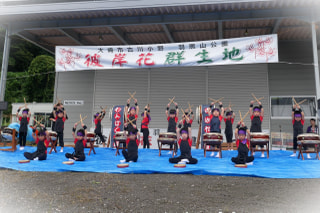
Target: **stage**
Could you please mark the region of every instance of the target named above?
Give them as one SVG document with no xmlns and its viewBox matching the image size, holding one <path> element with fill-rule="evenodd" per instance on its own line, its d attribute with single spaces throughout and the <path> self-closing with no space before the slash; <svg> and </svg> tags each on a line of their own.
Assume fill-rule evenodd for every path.
<svg viewBox="0 0 320 213">
<path fill-rule="evenodd" d="M 87 155 L 89 150 L 85 148 L 86 160 L 82 162 L 76 162 L 72 165 L 66 165 L 61 162 L 69 160 L 65 156 L 66 152 L 73 153 L 73 148 L 69 147 L 65 147 L 64 152 L 53 153 L 47 155 L 47 160 L 43 161 L 31 161 L 28 163 L 21 164 L 17 161 L 25 159 L 23 155 L 25 151 L 30 152 L 34 152 L 37 147 L 27 147 L 22 151 L 18 150 L 14 152 L 0 152 L 0 167 L 9 169 L 25 171 L 52 172 L 89 172 L 133 174 L 169 173 L 176 174 L 212 175 L 233 176 L 245 176 L 267 178 L 320 178 L 320 160 L 316 159 L 315 154 L 311 154 L 312 158 L 303 160 L 291 157 L 292 152 L 288 151 L 279 151 L 281 150 L 270 151 L 270 158 L 261 158 L 259 152 L 256 153 L 254 163 L 246 168 L 236 168 L 231 161 L 231 157 L 237 156 L 237 151 L 223 151 L 221 159 L 215 157 L 211 157 L 208 151 L 206 159 L 203 155 L 203 149 L 192 150 L 193 157 L 198 159 L 198 164 L 192 165 L 187 164 L 185 168 L 175 168 L 173 164 L 170 164 L 168 160 L 171 156 L 167 151 L 163 151 L 161 157 L 158 156 L 158 150 L 139 149 L 139 158 L 137 163 L 129 163 L 129 167 L 125 168 L 117 168 L 117 166 L 123 158 L 122 154 L 115 156 L 115 149 L 109 148 L 96 148 L 96 154 Z M 59 146 L 56 150 L 60 151 Z"/>
</svg>

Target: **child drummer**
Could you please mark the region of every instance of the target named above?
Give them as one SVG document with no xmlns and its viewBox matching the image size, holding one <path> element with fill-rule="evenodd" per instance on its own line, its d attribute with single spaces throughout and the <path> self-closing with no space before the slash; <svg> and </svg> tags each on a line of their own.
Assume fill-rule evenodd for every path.
<svg viewBox="0 0 320 213">
<path fill-rule="evenodd" d="M 63 152 L 64 144 L 64 123 L 66 120 L 66 111 L 61 109 L 60 110 L 56 112 L 54 110 L 55 120 L 56 118 L 55 125 L 55 130 L 57 133 L 57 139 L 59 142 L 60 148 L 61 146 L 60 152 Z"/>
<path fill-rule="evenodd" d="M 238 153 L 237 157 L 232 157 L 231 161 L 235 163 L 236 164 L 243 164 L 252 165 L 253 163 L 254 157 L 252 156 L 248 156 L 249 148 L 247 147 L 250 147 L 250 136 L 249 134 L 247 135 L 248 130 L 246 126 L 245 126 L 243 122 L 239 123 L 236 129 L 236 133 L 235 135 L 237 136 L 236 141 Z"/>
<path fill-rule="evenodd" d="M 150 112 L 150 106 L 149 104 L 145 106 L 144 111 L 141 115 L 143 118 L 141 122 L 141 131 L 143 134 L 143 148 L 150 148 L 149 137 L 149 122 L 151 121 Z"/>
<path fill-rule="evenodd" d="M 170 103 L 168 103 L 166 110 L 166 115 L 168 123 L 167 133 L 168 132 L 177 134 L 176 133 L 176 124 L 177 126 L 179 112 L 178 105 L 175 101 L 174 103 L 175 107 L 175 109 L 171 109 L 170 108 Z M 173 147 L 173 144 L 170 144 L 170 149 L 174 148 Z M 168 154 L 172 154 L 171 150 Z M 170 110 L 169 112 L 169 108 Z M 176 153 L 176 150 L 175 151 Z"/>
<path fill-rule="evenodd" d="M 262 132 L 262 128 L 261 127 L 264 116 L 264 110 L 260 101 L 258 102 L 259 106 L 257 106 L 253 107 L 254 101 L 252 101 L 251 100 L 249 109 L 251 122 L 250 132 Z M 265 157 L 264 152 L 263 150 L 260 157 Z M 262 144 L 261 148 L 265 147 Z"/>
<path fill-rule="evenodd" d="M 125 159 L 119 161 L 122 163 L 127 162 L 137 162 L 138 158 L 138 149 L 139 141 L 137 138 L 137 130 L 135 129 L 133 129 L 128 133 L 129 135 L 126 141 L 127 146 L 127 150 L 122 150 L 122 153 Z"/>
<path fill-rule="evenodd" d="M 304 113 L 301 109 L 299 105 L 293 105 L 292 111 L 292 115 L 293 133 L 293 154 L 289 156 L 292 157 L 296 157 L 297 145 L 297 137 L 298 135 L 303 133 L 303 126 L 305 121 L 304 118 Z M 307 155 L 307 158 L 310 158 L 309 152 Z"/>
<path fill-rule="evenodd" d="M 37 135 L 35 134 L 36 130 L 36 125 L 33 129 L 32 137 L 34 138 L 35 142 L 37 145 L 37 149 L 35 152 L 31 153 L 29 152 L 25 152 L 24 155 L 27 159 L 32 160 L 46 160 L 47 156 L 47 147 L 49 146 L 49 142 L 50 140 L 48 134 L 44 125 L 43 124 L 39 125 L 41 126 L 40 130 Z"/>
<path fill-rule="evenodd" d="M 179 124 L 179 126 L 177 130 L 177 138 L 179 139 L 178 142 L 180 149 L 181 154 L 179 157 L 173 158 L 169 158 L 169 162 L 172 163 L 178 163 L 197 164 L 198 160 L 192 157 L 191 153 L 192 139 L 191 130 L 191 126 L 188 126 L 188 130 L 183 129 L 183 127 L 181 130 L 181 124 Z M 186 122 L 189 123 L 188 119 Z"/>
<path fill-rule="evenodd" d="M 224 117 L 225 127 L 225 134 L 227 142 L 228 150 L 233 150 L 233 145 L 232 141 L 233 135 L 233 130 L 232 126 L 234 121 L 235 115 L 236 114 L 232 111 L 231 107 L 228 107 L 228 111 L 226 111 L 226 117 Z"/>
<path fill-rule="evenodd" d="M 22 106 L 18 108 L 16 115 L 17 120 L 20 121 L 19 136 L 20 151 L 21 150 L 23 150 L 26 144 L 26 140 L 28 129 L 28 125 L 30 120 L 31 114 L 31 113 L 28 108 L 25 107 L 22 111 L 22 116 L 19 116 L 19 113 L 23 107 L 24 106 Z"/>
<path fill-rule="evenodd" d="M 212 117 L 210 123 L 210 132 L 213 133 L 221 133 L 221 122 L 223 118 L 224 110 L 222 103 L 223 102 L 219 102 L 219 105 L 220 109 L 215 107 L 213 101 L 210 106 L 210 107 L 212 110 Z M 220 157 L 220 153 L 218 152 L 216 156 L 217 157 L 219 158 Z M 212 152 L 211 156 L 214 156 L 214 152 Z M 220 111 L 221 109 L 221 113 Z"/>
<path fill-rule="evenodd" d="M 134 130 L 138 130 L 137 127 L 136 123 L 138 118 L 139 108 L 137 101 L 137 99 L 134 99 L 135 105 L 130 107 L 130 99 L 127 100 L 127 105 L 125 109 L 125 112 L 128 112 L 126 119 L 126 121 L 124 125 L 126 130 L 129 132 L 133 132 Z"/>
<path fill-rule="evenodd" d="M 75 146 L 74 151 L 71 155 L 71 153 L 66 153 L 65 156 L 70 160 L 79 161 L 83 161 L 85 160 L 85 156 L 84 149 L 86 145 L 87 137 L 87 129 L 86 125 L 82 124 L 82 129 L 79 129 L 76 134 L 75 132 L 78 124 L 76 122 L 72 130 L 72 134 L 74 139 L 74 142 Z"/>
<path fill-rule="evenodd" d="M 101 126 L 101 122 L 105 116 L 106 112 L 104 108 L 101 112 L 97 112 L 94 116 L 94 118 L 95 128 L 94 133 L 99 137 L 103 144 L 104 147 L 105 145 L 105 139 L 102 134 Z"/>
</svg>

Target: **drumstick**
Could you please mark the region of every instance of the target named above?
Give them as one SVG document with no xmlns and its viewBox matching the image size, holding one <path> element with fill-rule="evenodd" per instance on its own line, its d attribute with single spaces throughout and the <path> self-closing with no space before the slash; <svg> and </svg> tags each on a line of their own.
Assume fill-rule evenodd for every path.
<svg viewBox="0 0 320 213">
<path fill-rule="evenodd" d="M 107 109 L 107 107 L 106 105 L 104 109 L 101 105 L 100 108 L 102 111 L 103 111 Z"/>
<path fill-rule="evenodd" d="M 306 99 L 302 100 L 302 101 L 298 103 L 299 106 L 306 101 L 308 100 Z"/>
<path fill-rule="evenodd" d="M 82 121 L 84 121 L 87 117 L 88 116 L 86 116 L 82 118 Z M 79 124 L 77 123 L 81 122 L 81 120 L 80 119 L 79 121 L 75 123 Z"/>
<path fill-rule="evenodd" d="M 190 105 L 190 102 L 188 102 L 190 112 L 191 112 L 193 105 Z"/>
<path fill-rule="evenodd" d="M 37 120 L 33 118 L 33 119 L 37 124 L 38 125 L 40 126 L 41 123 L 44 118 L 44 117 L 39 121 L 37 121 Z"/>
<path fill-rule="evenodd" d="M 241 111 L 239 110 L 240 121 L 243 120 L 242 117 Z"/>
<path fill-rule="evenodd" d="M 298 105 L 298 104 L 292 95 L 292 100 L 294 101 L 295 105 L 299 106 Z"/>
<path fill-rule="evenodd" d="M 25 107 L 26 109 L 27 105 L 25 97 L 24 98 Z"/>
<path fill-rule="evenodd" d="M 240 123 L 242 123 L 245 118 L 246 118 L 250 111 L 247 112 L 243 118 L 241 115 L 240 109 L 239 111 L 240 119 Z"/>
<path fill-rule="evenodd" d="M 170 100 L 169 105 L 171 105 L 171 102 L 172 104 L 175 98 L 175 95 L 171 100 L 169 97 L 169 102 Z"/>
<path fill-rule="evenodd" d="M 130 99 L 132 98 L 134 100 L 135 99 L 134 96 L 136 94 L 136 90 L 132 95 L 128 90 L 128 93 L 130 96 L 129 100 Z"/>
<path fill-rule="evenodd" d="M 219 102 L 223 99 L 225 98 L 223 97 L 221 97 L 221 98 L 217 100 L 210 98 L 207 99 L 211 100 L 214 104 Z"/>
<path fill-rule="evenodd" d="M 263 99 L 264 99 L 264 97 L 256 98 L 256 97 L 253 93 L 251 94 L 255 100 L 254 102 L 258 102 Z"/>
<path fill-rule="evenodd" d="M 137 119 L 135 118 L 131 120 L 127 119 L 128 123 L 129 121 L 132 126 L 136 124 L 133 124 L 133 120 L 134 121 Z"/>
<path fill-rule="evenodd" d="M 83 125 L 82 115 L 80 113 L 80 117 L 81 125 Z"/>
</svg>

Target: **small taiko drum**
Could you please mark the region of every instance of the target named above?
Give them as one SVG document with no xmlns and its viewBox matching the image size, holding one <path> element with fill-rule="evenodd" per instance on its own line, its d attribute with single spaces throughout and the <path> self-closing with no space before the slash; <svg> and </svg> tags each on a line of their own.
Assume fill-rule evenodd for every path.
<svg viewBox="0 0 320 213">
<path fill-rule="evenodd" d="M 48 131 L 49 136 L 53 142 L 54 141 L 57 140 L 57 132 L 53 131 Z"/>
<path fill-rule="evenodd" d="M 202 107 L 200 104 L 196 109 L 196 119 L 198 122 L 200 124 L 202 120 Z"/>
<path fill-rule="evenodd" d="M 172 133 L 169 132 L 165 133 L 159 133 L 159 137 L 158 140 L 163 141 L 173 141 L 177 140 L 177 136 L 176 133 Z"/>
<path fill-rule="evenodd" d="M 298 142 L 301 143 L 312 143 L 316 144 L 320 143 L 320 136 L 316 134 L 312 133 L 306 133 L 304 134 L 299 134 L 297 137 Z"/>
<path fill-rule="evenodd" d="M 258 132 L 252 132 L 251 134 L 250 132 L 250 137 L 252 142 L 267 141 L 269 141 L 269 135 L 268 133 Z"/>
<path fill-rule="evenodd" d="M 6 139 L 11 141 L 12 140 L 13 130 L 12 128 L 6 127 L 2 132 L 2 136 Z"/>
<path fill-rule="evenodd" d="M 94 141 L 95 139 L 95 133 L 93 132 L 87 132 L 87 141 Z"/>
<path fill-rule="evenodd" d="M 245 164 L 235 164 L 235 167 L 242 168 L 247 168 L 247 165 Z"/>
<path fill-rule="evenodd" d="M 223 135 L 219 133 L 205 133 L 203 136 L 203 141 L 222 141 L 223 139 Z"/>
<path fill-rule="evenodd" d="M 115 135 L 114 139 L 117 140 L 125 140 L 126 138 L 127 132 L 125 131 L 118 131 L 120 132 L 116 132 Z"/>
</svg>

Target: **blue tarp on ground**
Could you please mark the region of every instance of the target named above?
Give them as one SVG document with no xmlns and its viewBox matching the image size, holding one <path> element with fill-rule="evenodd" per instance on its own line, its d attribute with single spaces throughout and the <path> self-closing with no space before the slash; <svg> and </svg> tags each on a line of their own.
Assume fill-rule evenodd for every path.
<svg viewBox="0 0 320 213">
<path fill-rule="evenodd" d="M 270 158 L 261 158 L 259 151 L 256 155 L 253 165 L 248 166 L 248 168 L 236 168 L 230 159 L 237 155 L 237 151 L 223 151 L 223 159 L 210 157 L 210 151 L 205 159 L 203 155 L 203 150 L 192 150 L 193 157 L 198 158 L 198 164 L 194 165 L 187 165 L 186 168 L 176 168 L 168 162 L 169 156 L 168 151 L 164 151 L 161 157 L 158 156 L 158 150 L 153 150 L 139 149 L 139 158 L 137 163 L 130 163 L 128 168 L 116 168 L 123 156 L 121 154 L 115 157 L 115 149 L 107 148 L 95 148 L 97 154 L 92 154 L 87 156 L 89 149 L 85 149 L 86 156 L 86 160 L 82 162 L 75 162 L 74 165 L 66 165 L 61 163 L 68 160 L 64 157 L 66 152 L 73 152 L 73 148 L 65 146 L 64 153 L 56 153 L 48 154 L 47 160 L 43 161 L 31 161 L 30 163 L 20 164 L 17 161 L 25 159 L 23 155 L 24 151 L 32 152 L 36 150 L 36 147 L 27 147 L 22 151 L 18 150 L 15 152 L 6 152 L 0 151 L 0 167 L 24 171 L 62 172 L 70 171 L 83 172 L 127 173 L 143 174 L 156 173 L 192 174 L 199 175 L 213 175 L 236 176 L 245 176 L 271 178 L 320 178 L 320 160 L 315 160 L 315 154 L 311 154 L 312 159 L 305 159 L 304 161 L 300 159 L 289 157 L 292 152 L 286 151 L 270 151 Z M 57 151 L 61 150 L 58 146 Z"/>
</svg>

